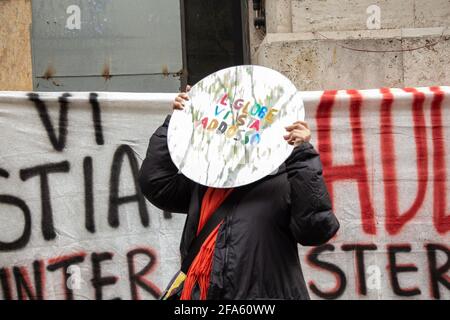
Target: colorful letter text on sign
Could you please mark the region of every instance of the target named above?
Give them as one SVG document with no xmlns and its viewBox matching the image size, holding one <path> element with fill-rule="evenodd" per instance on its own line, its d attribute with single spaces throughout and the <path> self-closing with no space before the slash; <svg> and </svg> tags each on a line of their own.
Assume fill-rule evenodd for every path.
<svg viewBox="0 0 450 320">
<path fill-rule="evenodd" d="M 286 133 L 285 127 L 298 120 L 304 120 L 304 111 L 303 102 L 295 86 L 283 75 L 273 70 L 264 67 L 247 65 L 224 69 L 210 75 L 194 85 L 189 93 L 190 99 L 183 110 L 175 110 L 171 118 L 168 135 L 168 145 L 173 161 L 183 174 L 197 183 L 212 187 L 227 188 L 249 184 L 260 179 L 274 171 L 288 158 L 293 148 L 282 138 Z"/>
</svg>

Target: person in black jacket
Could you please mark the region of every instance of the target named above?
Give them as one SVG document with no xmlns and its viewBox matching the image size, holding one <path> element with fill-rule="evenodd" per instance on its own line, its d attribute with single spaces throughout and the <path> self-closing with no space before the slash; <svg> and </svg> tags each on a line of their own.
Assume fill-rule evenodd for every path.
<svg viewBox="0 0 450 320">
<path fill-rule="evenodd" d="M 333 212 L 329 195 L 322 174 L 322 165 L 318 153 L 309 142 L 310 132 L 305 122 L 297 122 L 287 130 L 286 141 L 295 146 L 291 154 L 276 172 L 250 184 L 234 188 L 235 200 L 231 203 L 224 202 L 230 212 L 225 218 L 219 229 L 214 251 L 207 299 L 310 299 L 302 272 L 297 245 L 314 246 L 324 244 L 334 236 L 339 228 L 339 223 Z M 181 260 L 186 256 L 190 245 L 196 234 L 202 198 L 207 188 L 185 177 L 172 162 L 167 145 L 167 130 L 171 115 L 167 115 L 163 124 L 155 131 L 150 140 L 146 156 L 139 173 L 140 188 L 147 199 L 155 206 L 163 211 L 187 214 L 180 245 Z M 183 101 L 188 99 L 187 93 L 179 93 L 172 106 L 178 109 L 183 107 Z M 199 288 L 195 287 L 192 294 L 192 300 L 199 299 Z"/>
</svg>

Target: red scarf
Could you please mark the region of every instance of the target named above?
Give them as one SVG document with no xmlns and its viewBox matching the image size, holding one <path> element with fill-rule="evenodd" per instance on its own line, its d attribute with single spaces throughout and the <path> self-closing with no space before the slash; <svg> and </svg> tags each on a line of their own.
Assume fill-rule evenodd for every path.
<svg viewBox="0 0 450 320">
<path fill-rule="evenodd" d="M 196 283 L 198 283 L 200 288 L 200 300 L 206 300 L 212 265 L 212 260 L 218 231 L 223 221 L 211 232 L 211 233 L 205 240 L 190 267 L 187 274 L 180 300 L 191 300 L 191 293 Z M 208 188 L 202 200 L 200 216 L 197 234 L 197 236 L 210 217 L 230 193 L 233 189 Z"/>
</svg>

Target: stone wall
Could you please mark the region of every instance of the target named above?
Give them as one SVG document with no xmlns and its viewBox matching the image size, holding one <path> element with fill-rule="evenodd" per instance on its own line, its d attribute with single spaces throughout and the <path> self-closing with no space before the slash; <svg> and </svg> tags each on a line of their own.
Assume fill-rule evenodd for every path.
<svg viewBox="0 0 450 320">
<path fill-rule="evenodd" d="M 450 29 L 450 0 L 417 1 L 413 0 L 384 1 L 364 0 L 353 1 L 323 0 L 266 0 L 266 36 L 260 43 L 253 44 L 254 52 L 251 62 L 276 69 L 290 78 L 300 90 L 361 89 L 388 87 L 445 85 L 450 84 Z"/>
</svg>

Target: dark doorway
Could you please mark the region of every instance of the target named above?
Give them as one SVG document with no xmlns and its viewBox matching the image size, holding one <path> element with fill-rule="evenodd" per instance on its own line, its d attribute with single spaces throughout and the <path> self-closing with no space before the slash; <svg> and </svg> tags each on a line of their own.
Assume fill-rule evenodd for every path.
<svg viewBox="0 0 450 320">
<path fill-rule="evenodd" d="M 183 71 L 182 88 L 187 84 L 193 85 L 206 76 L 216 71 L 227 67 L 249 63 L 248 36 L 248 9 L 247 0 L 181 0 L 182 19 L 183 51 Z"/>
</svg>

